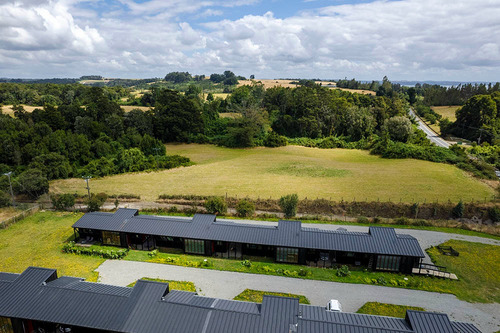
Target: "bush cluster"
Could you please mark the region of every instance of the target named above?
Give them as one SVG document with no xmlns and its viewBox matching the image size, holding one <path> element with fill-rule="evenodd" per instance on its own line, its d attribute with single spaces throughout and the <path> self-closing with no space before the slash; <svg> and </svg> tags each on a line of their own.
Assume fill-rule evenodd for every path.
<svg viewBox="0 0 500 333">
<path fill-rule="evenodd" d="M 283 212 L 284 212 L 285 218 L 290 218 L 295 216 L 297 212 L 298 200 L 298 195 L 296 194 L 290 194 L 285 196 L 284 196 L 279 199 L 279 205 Z"/>
<path fill-rule="evenodd" d="M 237 203 L 236 207 L 236 211 L 238 216 L 241 217 L 248 217 L 253 215 L 255 211 L 255 205 L 251 202 L 247 200 L 241 200 Z"/>
<path fill-rule="evenodd" d="M 67 210 L 73 207 L 75 203 L 75 196 L 72 194 L 61 194 L 57 195 L 57 194 L 51 196 L 51 200 L 54 208 L 57 210 Z"/>
<path fill-rule="evenodd" d="M 209 214 L 216 214 L 220 215 L 221 214 L 225 214 L 227 211 L 227 204 L 223 197 L 214 197 L 207 199 L 205 203 L 205 208 Z"/>
<path fill-rule="evenodd" d="M 129 249 L 111 250 L 107 250 L 88 248 L 76 246 L 74 242 L 70 242 L 63 245 L 62 250 L 63 253 L 71 253 L 80 255 L 96 256 L 107 259 L 121 259 L 127 255 Z"/>
</svg>

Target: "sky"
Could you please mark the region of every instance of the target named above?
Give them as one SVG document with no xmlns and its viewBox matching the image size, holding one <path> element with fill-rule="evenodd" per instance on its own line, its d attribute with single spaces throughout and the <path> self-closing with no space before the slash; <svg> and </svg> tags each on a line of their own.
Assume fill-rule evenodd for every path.
<svg viewBox="0 0 500 333">
<path fill-rule="evenodd" d="M 78 77 L 84 75 L 98 75 L 115 78 L 136 78 L 163 77 L 171 71 L 187 71 L 193 74 L 221 73 L 227 69 L 247 77 L 253 74 L 257 78 L 302 78 L 380 80 L 386 75 L 392 80 L 500 81 L 500 0 L 345 0 L 235 0 L 231 1 L 217 0 L 0 0 L 0 77 L 25 78 Z"/>
</svg>

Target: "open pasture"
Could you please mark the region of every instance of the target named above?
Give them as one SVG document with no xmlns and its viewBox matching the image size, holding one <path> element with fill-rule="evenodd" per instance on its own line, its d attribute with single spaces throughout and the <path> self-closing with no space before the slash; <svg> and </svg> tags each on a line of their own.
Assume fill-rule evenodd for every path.
<svg viewBox="0 0 500 333">
<path fill-rule="evenodd" d="M 444 118 L 446 118 L 453 122 L 456 120 L 456 115 L 455 113 L 459 108 L 460 110 L 461 106 L 431 106 L 432 110 L 439 114 Z"/>
<path fill-rule="evenodd" d="M 161 171 L 118 175 L 91 180 L 92 192 L 121 193 L 132 193 L 140 196 L 144 200 L 156 200 L 160 194 L 181 195 L 227 195 L 232 197 L 277 198 L 290 193 L 297 193 L 300 198 L 322 198 L 336 200 L 426 202 L 437 201 L 441 202 L 450 200 L 457 203 L 460 199 L 465 201 L 491 199 L 494 193 L 493 189 L 452 165 L 409 159 L 384 159 L 361 150 L 333 149 L 322 149 L 293 146 L 269 148 L 235 149 L 195 144 L 168 144 L 166 154 L 177 154 L 189 157 L 196 165 Z M 83 179 L 66 179 L 51 181 L 51 191 L 57 193 L 86 193 Z"/>
</svg>

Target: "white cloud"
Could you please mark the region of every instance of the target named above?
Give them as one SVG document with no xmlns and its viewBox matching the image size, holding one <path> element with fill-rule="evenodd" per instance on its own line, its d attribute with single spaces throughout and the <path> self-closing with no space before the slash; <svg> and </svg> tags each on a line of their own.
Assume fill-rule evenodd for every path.
<svg viewBox="0 0 500 333">
<path fill-rule="evenodd" d="M 27 67 L 31 76 L 54 76 L 51 71 L 61 71 L 60 64 L 66 64 L 66 76 L 89 72 L 103 71 L 102 75 L 130 77 L 163 76 L 167 71 L 180 70 L 207 74 L 227 69 L 243 75 L 255 74 L 259 77 L 309 77 L 375 79 L 387 75 L 392 79 L 429 79 L 498 80 L 500 72 L 500 21 L 500 2 L 492 0 L 417 0 L 379 1 L 350 5 L 336 5 L 303 12 L 281 19 L 269 12 L 262 15 L 248 15 L 236 20 L 225 19 L 197 25 L 195 19 L 220 16 L 232 6 L 254 5 L 255 0 L 227 1 L 152 0 L 140 3 L 130 0 L 118 0 L 122 6 L 99 14 L 89 6 L 78 6 L 78 0 L 10 0 L 8 4 L 0 5 L 0 68 L 11 76 L 20 76 L 19 67 Z M 79 0 L 97 4 L 101 0 Z"/>
</svg>

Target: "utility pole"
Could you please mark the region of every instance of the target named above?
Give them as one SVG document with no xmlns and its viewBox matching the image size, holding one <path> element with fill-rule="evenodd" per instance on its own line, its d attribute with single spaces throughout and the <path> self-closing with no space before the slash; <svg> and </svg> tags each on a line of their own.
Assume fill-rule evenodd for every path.
<svg viewBox="0 0 500 333">
<path fill-rule="evenodd" d="M 90 203 L 91 195 L 90 193 L 89 180 L 93 177 L 89 176 L 85 176 L 81 177 L 86 181 L 86 186 L 87 184 L 86 188 L 88 191 L 88 195 L 89 201 Z"/>
<path fill-rule="evenodd" d="M 2 174 L 8 177 L 10 189 L 10 193 L 12 198 L 12 203 L 14 207 L 16 205 L 14 197 L 12 185 L 11 180 L 11 176 L 12 172 L 11 171 L 9 172 Z"/>
</svg>

